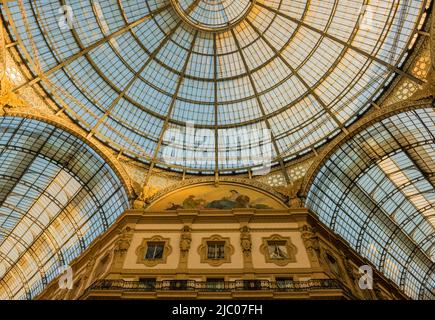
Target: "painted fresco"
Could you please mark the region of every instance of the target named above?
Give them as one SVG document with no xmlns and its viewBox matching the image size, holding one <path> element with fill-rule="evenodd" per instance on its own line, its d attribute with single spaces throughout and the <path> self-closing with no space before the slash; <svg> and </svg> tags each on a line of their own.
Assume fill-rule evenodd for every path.
<svg viewBox="0 0 435 320">
<path fill-rule="evenodd" d="M 217 187 L 213 185 L 201 185 L 180 190 L 166 196 L 152 204 L 149 208 L 155 210 L 175 210 L 182 209 L 205 210 L 227 210 L 243 208 L 262 209 L 279 209 L 284 207 L 280 202 L 268 195 L 258 191 L 236 185 L 225 185 Z"/>
</svg>

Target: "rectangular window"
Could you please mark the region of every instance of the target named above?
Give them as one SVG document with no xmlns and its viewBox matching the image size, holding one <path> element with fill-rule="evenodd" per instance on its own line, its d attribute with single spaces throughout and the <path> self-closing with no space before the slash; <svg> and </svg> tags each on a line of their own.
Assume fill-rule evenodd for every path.
<svg viewBox="0 0 435 320">
<path fill-rule="evenodd" d="M 225 257 L 225 242 L 208 242 L 207 245 L 207 258 L 210 259 L 224 259 Z"/>
<path fill-rule="evenodd" d="M 275 259 L 279 260 L 284 259 L 289 259 L 286 246 L 286 241 L 268 241 L 268 247 L 269 255 L 270 259 Z"/>
<path fill-rule="evenodd" d="M 147 250 L 146 252 L 145 259 L 150 260 L 162 259 L 163 258 L 163 254 L 165 243 L 163 242 L 148 242 L 147 245 Z"/>
</svg>

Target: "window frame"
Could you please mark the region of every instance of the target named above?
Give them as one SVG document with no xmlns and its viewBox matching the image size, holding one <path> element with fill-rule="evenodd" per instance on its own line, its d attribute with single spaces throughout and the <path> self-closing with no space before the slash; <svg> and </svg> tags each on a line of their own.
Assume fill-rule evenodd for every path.
<svg viewBox="0 0 435 320">
<path fill-rule="evenodd" d="M 262 244 L 260 247 L 260 252 L 264 255 L 266 263 L 273 263 L 281 267 L 286 266 L 290 263 L 297 263 L 296 258 L 297 248 L 292 242 L 290 237 L 284 237 L 278 234 L 274 234 L 269 237 L 262 238 Z M 284 243 L 284 246 L 286 250 L 287 257 L 282 259 L 277 259 L 272 257 L 269 249 L 270 245 L 268 244 L 271 242 L 280 242 Z"/>
<path fill-rule="evenodd" d="M 230 237 L 223 237 L 219 235 L 213 235 L 208 238 L 203 238 L 201 244 L 198 248 L 198 252 L 200 256 L 200 263 L 206 263 L 214 267 L 217 267 L 225 263 L 231 263 L 231 257 L 234 253 L 234 247 L 230 243 Z M 211 243 L 220 243 L 221 241 L 224 245 L 224 257 L 216 259 L 209 258 L 208 253 L 209 249 L 208 244 Z"/>
<path fill-rule="evenodd" d="M 159 264 L 165 264 L 169 255 L 170 255 L 172 251 L 172 247 L 170 245 L 170 238 L 164 238 L 157 235 L 150 238 L 144 238 L 140 246 L 136 249 L 137 261 L 138 264 L 143 264 L 148 267 L 153 267 Z M 150 245 L 159 244 L 163 244 L 163 250 L 161 258 L 147 258 L 148 250 Z"/>
</svg>

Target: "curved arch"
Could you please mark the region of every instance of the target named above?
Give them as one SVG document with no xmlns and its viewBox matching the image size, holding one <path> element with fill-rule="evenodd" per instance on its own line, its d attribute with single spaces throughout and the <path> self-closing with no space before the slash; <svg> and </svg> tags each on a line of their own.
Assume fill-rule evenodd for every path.
<svg viewBox="0 0 435 320">
<path fill-rule="evenodd" d="M 418 101 L 411 101 L 411 100 L 390 105 L 377 110 L 374 110 L 359 121 L 348 128 L 348 132 L 341 133 L 322 149 L 318 153 L 314 161 L 308 169 L 301 187 L 300 193 L 301 197 L 305 199 L 315 177 L 323 165 L 336 150 L 343 144 L 350 140 L 356 135 L 373 124 L 381 121 L 391 116 L 407 111 L 431 107 L 435 107 L 435 99 L 431 98 L 429 99 L 425 99 Z"/>
<path fill-rule="evenodd" d="M 40 115 L 35 119 L 27 114 L 25 117 L 8 114 L 0 119 L 0 254 L 7 263 L 6 268 L 0 275 L 0 280 L 5 283 L 5 294 L 13 298 L 20 298 L 20 289 L 24 288 L 27 298 L 31 298 L 41 291 L 45 285 L 59 273 L 61 265 L 66 264 L 76 257 L 129 206 L 129 196 L 125 185 L 114 165 L 106 162 L 107 157 L 97 148 L 75 134 L 74 130 L 67 130 L 57 122 L 42 121 Z M 8 274 L 17 277 L 18 285 L 8 285 Z M 21 266 L 25 269 L 25 275 L 21 270 Z M 13 245 L 19 243 L 18 247 Z"/>
<path fill-rule="evenodd" d="M 4 287 L 4 294 L 6 294 L 6 296 L 4 295 L 2 296 L 6 298 L 7 297 L 8 299 L 12 299 L 13 298 L 12 291 L 11 293 L 9 286 L 4 282 L 6 281 L 0 280 L 0 282 L 2 286 L 3 289 Z M 2 300 L 4 300 L 3 298 Z"/>
<path fill-rule="evenodd" d="M 432 288 L 435 284 L 434 276 L 435 272 L 435 264 L 433 264 L 431 268 L 427 273 L 423 281 L 426 282 L 430 281 L 429 280 L 429 278 L 432 278 Z M 419 299 L 424 299 L 429 297 L 425 296 L 425 288 L 422 287 L 419 293 Z M 435 26 L 435 23 L 434 24 Z"/>
<path fill-rule="evenodd" d="M 88 145 L 100 156 L 101 156 L 117 175 L 124 187 L 130 200 L 131 200 L 135 197 L 131 181 L 129 175 L 118 159 L 114 156 L 110 150 L 109 150 L 96 139 L 91 137 L 89 139 L 86 132 L 79 127 L 74 125 L 58 116 L 39 112 L 36 112 L 29 108 L 15 108 L 11 109 L 5 109 L 4 115 L 1 117 L 16 117 L 36 120 L 50 124 L 67 132 L 79 139 L 84 143 Z"/>
<path fill-rule="evenodd" d="M 435 204 L 433 203 L 435 162 L 431 155 L 435 141 L 435 129 L 433 99 L 417 106 L 412 103 L 400 107 L 395 106 L 380 118 L 373 117 L 372 121 L 362 124 L 347 136 L 341 137 L 325 150 L 322 159 L 317 161 L 312 170 L 315 174 L 306 197 L 306 206 L 319 216 L 320 220 L 342 237 L 360 254 L 369 260 L 389 278 L 401 286 L 406 293 L 415 298 L 419 296 L 421 290 L 429 289 L 428 284 L 423 281 L 432 266 L 434 257 L 431 249 L 435 240 Z"/>
<path fill-rule="evenodd" d="M 172 9 L 169 2 L 163 5 L 158 1 L 139 6 L 139 11 L 134 3 L 113 7 L 116 12 L 116 30 L 105 31 L 104 15 L 89 7 L 89 11 L 94 13 L 93 42 L 82 34 L 90 21 L 81 21 L 85 29 L 62 33 L 62 39 L 75 44 L 75 49 L 67 54 L 59 45 L 59 31 L 50 27 L 50 14 L 58 7 L 49 6 L 44 10 L 30 1 L 28 6 L 6 5 L 4 15 L 11 23 L 6 27 L 11 41 L 16 41 L 27 66 L 26 71 L 36 71 L 14 89 L 19 90 L 36 84 L 50 96 L 59 109 L 64 110 L 91 134 L 95 133 L 110 146 L 117 150 L 125 150 L 126 155 L 149 162 L 154 152 L 158 153 L 165 130 L 161 126 L 166 122 L 178 128 L 191 118 L 203 129 L 217 130 L 240 126 L 276 124 L 274 136 L 282 136 L 276 142 L 277 160 L 302 156 L 344 128 L 346 122 L 355 120 L 361 112 L 369 107 L 399 75 L 419 84 L 424 82 L 402 66 L 410 60 L 409 49 L 416 48 L 422 37 L 417 32 L 429 20 L 425 1 L 418 1 L 412 10 L 406 10 L 406 6 L 389 4 L 379 12 L 382 17 L 372 29 L 363 49 L 354 40 L 365 34 L 355 21 L 355 16 L 360 14 L 355 6 L 355 14 L 349 12 L 342 2 L 331 0 L 326 7 L 310 1 L 303 2 L 296 16 L 290 15 L 286 8 L 291 0 L 277 2 L 275 7 L 252 1 L 256 8 L 248 16 L 242 15 L 245 28 L 232 29 L 223 37 L 199 29 L 194 37 L 191 27 L 186 28 L 186 20 Z M 204 164 L 184 163 L 182 168 L 199 173 L 234 169 L 230 165 L 220 168 L 217 161 Z M 121 35 L 131 38 L 129 54 L 123 54 L 124 46 L 113 45 Z M 146 36 L 132 27 L 148 27 L 156 31 L 150 45 Z M 320 24 L 313 26 L 306 11 L 319 12 Z M 105 103 L 93 88 L 98 81 L 100 91 L 114 97 Z M 302 31 L 312 33 L 314 41 L 303 41 L 297 36 Z M 268 32 L 283 33 L 280 41 L 269 41 Z M 343 30 L 344 37 L 337 37 L 333 31 L 344 24 L 349 27 Z M 47 58 L 43 64 L 34 53 L 35 47 Z M 217 68 L 201 68 L 203 62 L 222 67 L 218 73 Z M 234 43 L 241 42 L 237 49 L 224 45 L 232 38 Z M 167 74 L 165 84 L 155 77 L 156 69 L 158 74 Z M 184 60 L 191 65 L 182 72 L 178 63 Z M 27 28 L 18 28 L 15 21 L 21 17 Z M 299 140 L 300 144 L 288 150 L 287 142 Z M 93 56 L 94 49 L 106 52 L 98 58 Z M 199 89 L 195 92 L 183 92 L 194 84 Z M 304 74 L 315 67 L 315 77 Z M 294 61 L 290 58 L 292 50 L 298 52 Z M 246 170 L 244 163 L 239 163 L 236 168 Z M 201 48 L 192 44 L 200 38 Z M 342 72 L 342 65 L 348 65 L 346 74 Z M 113 66 L 120 72 L 114 72 L 106 66 Z M 328 87 L 328 94 L 320 88 L 324 85 Z M 264 14 L 272 19 L 258 19 Z M 163 161 L 151 159 L 152 165 Z M 176 38 L 177 33 L 184 33 L 184 37 Z M 180 79 L 180 90 L 174 90 Z M 394 50 L 390 48 L 390 41 L 394 41 Z M 248 60 L 242 68 L 240 60 Z M 267 107 L 262 106 L 262 100 L 267 101 Z M 138 120 L 147 126 L 137 126 Z M 167 52 L 163 59 L 158 53 Z M 252 36 L 247 38 L 240 30 Z M 160 15 L 165 15 L 163 19 L 155 19 Z M 84 10 L 83 5 L 74 10 Z M 45 39 L 38 43 L 34 39 Z M 213 151 L 211 143 L 208 150 Z"/>
<path fill-rule="evenodd" d="M 217 188 L 224 186 L 233 186 L 233 188 L 239 187 L 245 190 L 253 190 L 253 192 L 260 193 L 267 196 L 269 198 L 275 203 L 279 209 L 288 208 L 285 197 L 280 193 L 279 193 L 271 187 L 258 181 L 240 178 L 234 178 L 222 177 L 217 185 L 214 177 L 208 177 L 206 178 L 185 180 L 174 184 L 158 192 L 147 200 L 147 204 L 151 207 L 158 202 L 170 196 L 176 192 L 179 193 L 183 190 L 190 190 L 196 187 L 213 186 Z"/>
<path fill-rule="evenodd" d="M 20 279 L 23 284 L 22 287 L 25 290 L 26 294 L 30 291 L 26 279 L 22 270 L 20 266 L 18 265 L 14 265 L 13 267 L 17 269 L 17 272 L 14 274 L 12 274 L 12 277 L 16 276 L 17 277 Z M 8 290 L 5 290 L 11 299 L 13 299 L 14 295 L 14 294 L 10 288 L 9 284 L 5 281 L 4 277 L 0 277 L 0 282 L 3 282 L 6 289 Z M 9 260 L 8 257 L 2 254 L 0 255 L 3 259 L 8 260 Z"/>
</svg>

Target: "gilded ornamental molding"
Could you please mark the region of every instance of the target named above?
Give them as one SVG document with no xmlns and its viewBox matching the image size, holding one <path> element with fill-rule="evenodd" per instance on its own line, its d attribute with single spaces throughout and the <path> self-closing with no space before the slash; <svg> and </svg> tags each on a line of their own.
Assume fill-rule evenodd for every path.
<svg viewBox="0 0 435 320">
<path fill-rule="evenodd" d="M 264 255 L 266 263 L 273 263 L 277 265 L 282 267 L 292 263 L 296 262 L 297 247 L 291 243 L 291 237 L 283 237 L 279 235 L 275 234 L 266 238 L 262 238 L 262 244 L 260 247 L 260 252 Z"/>
<path fill-rule="evenodd" d="M 203 238 L 201 244 L 198 248 L 198 252 L 200 255 L 200 259 L 201 263 L 206 263 L 213 267 L 217 267 L 225 263 L 231 263 L 231 257 L 234 253 L 234 247 L 230 243 L 230 237 L 223 237 L 219 235 L 213 235 L 207 238 Z M 223 243 L 224 247 L 224 257 L 217 259 L 213 259 L 209 258 L 208 245 L 211 243 Z"/>
<path fill-rule="evenodd" d="M 148 267 L 153 267 L 159 264 L 166 264 L 167 258 L 172 252 L 172 248 L 170 245 L 170 238 L 164 238 L 160 236 L 154 236 L 151 238 L 147 238 L 143 239 L 141 245 L 136 249 L 137 261 L 138 264 L 143 264 Z M 147 259 L 146 256 L 148 248 L 150 243 L 163 243 L 163 253 L 161 258 L 153 259 Z"/>
<path fill-rule="evenodd" d="M 160 190 L 154 193 L 153 195 L 146 199 L 144 206 L 147 207 L 152 203 L 171 192 L 185 187 L 203 184 L 215 184 L 215 177 L 200 177 L 202 178 L 188 179 L 175 183 L 168 187 Z M 250 187 L 256 188 L 268 193 L 276 198 L 280 201 L 284 203 L 286 202 L 286 196 L 276 190 L 272 187 L 253 179 L 248 179 L 236 177 L 220 177 L 220 183 L 231 183 L 243 185 Z"/>
</svg>

